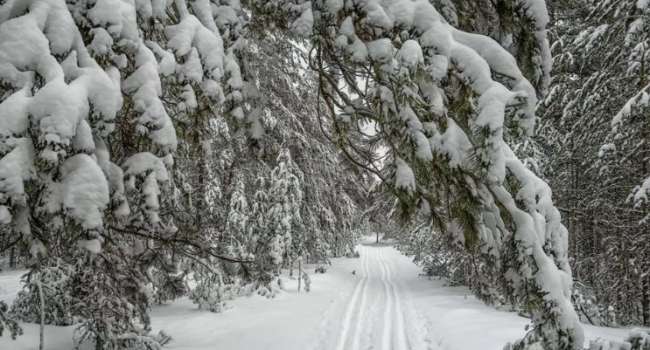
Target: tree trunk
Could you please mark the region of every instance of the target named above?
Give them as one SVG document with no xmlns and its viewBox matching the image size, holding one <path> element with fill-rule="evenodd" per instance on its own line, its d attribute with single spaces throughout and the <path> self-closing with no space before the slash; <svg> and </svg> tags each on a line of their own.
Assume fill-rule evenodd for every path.
<svg viewBox="0 0 650 350">
<path fill-rule="evenodd" d="M 16 267 L 16 254 L 15 247 L 13 247 L 10 249 L 9 262 L 9 266 L 11 269 L 15 269 Z"/>
<path fill-rule="evenodd" d="M 302 273 L 302 260 L 300 257 L 298 260 L 298 291 L 299 293 L 301 289 Z"/>
<path fill-rule="evenodd" d="M 39 350 L 44 350 L 44 331 L 45 313 L 44 306 L 45 302 L 42 288 L 41 273 L 39 272 L 37 281 L 36 281 L 38 289 L 40 302 L 40 316 L 39 339 Z"/>
<path fill-rule="evenodd" d="M 650 326 L 650 277 L 647 276 L 642 279 L 642 310 L 643 326 Z"/>
</svg>

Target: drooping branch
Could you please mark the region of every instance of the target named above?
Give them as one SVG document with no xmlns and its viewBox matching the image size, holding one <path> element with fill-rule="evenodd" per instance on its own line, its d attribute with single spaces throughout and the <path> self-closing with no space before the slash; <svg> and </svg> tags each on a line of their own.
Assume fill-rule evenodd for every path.
<svg viewBox="0 0 650 350">
<path fill-rule="evenodd" d="M 184 238 L 180 238 L 177 236 L 164 237 L 145 232 L 135 227 L 124 227 L 108 226 L 109 229 L 124 235 L 128 235 L 147 239 L 167 245 L 178 245 L 192 248 L 197 250 L 193 254 L 200 255 L 204 255 L 228 262 L 246 264 L 255 262 L 251 260 L 244 260 L 226 256 L 218 253 L 216 248 L 208 246 L 202 246 L 195 241 Z"/>
<path fill-rule="evenodd" d="M 550 189 L 515 156 L 509 144 L 525 138 L 533 132 L 537 93 L 519 69 L 516 60 L 494 40 L 481 35 L 463 32 L 450 26 L 427 1 L 400 1 L 387 5 L 374 1 L 359 2 L 350 7 L 337 3 L 314 1 L 311 8 L 314 15 L 313 41 L 317 48 L 317 61 L 314 65 L 320 75 L 321 91 L 339 139 L 355 140 L 354 128 L 347 125 L 371 119 L 393 163 L 385 165 L 382 176 L 394 189 L 401 201 L 408 203 L 427 201 L 434 212 L 441 195 L 475 216 L 471 229 L 500 260 L 506 242 L 514 242 L 516 258 L 506 262 L 514 299 L 526 305 L 533 316 L 533 330 L 514 347 L 522 349 L 539 345 L 549 349 L 574 349 L 582 345 L 582 332 L 570 301 L 571 273 L 567 258 L 567 232 L 560 222 L 559 211 L 553 206 Z M 457 186 L 467 189 L 468 196 L 457 197 L 451 188 L 442 188 L 444 173 L 459 177 Z M 368 75 L 356 75 L 355 71 L 367 71 Z M 465 87 L 455 91 L 454 86 Z"/>
</svg>

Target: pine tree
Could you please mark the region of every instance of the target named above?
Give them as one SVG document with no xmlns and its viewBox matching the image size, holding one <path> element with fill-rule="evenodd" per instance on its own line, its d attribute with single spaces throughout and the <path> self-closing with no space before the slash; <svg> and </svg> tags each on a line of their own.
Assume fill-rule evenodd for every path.
<svg viewBox="0 0 650 350">
<path fill-rule="evenodd" d="M 555 66 L 549 94 L 540 106 L 542 121 L 540 133 L 546 140 L 548 157 L 544 171 L 557 195 L 559 204 L 566 213 L 566 224 L 571 231 L 570 248 L 576 279 L 583 288 L 575 293 L 590 295 L 597 306 L 594 311 L 584 313 L 588 321 L 607 324 L 647 323 L 650 318 L 650 296 L 645 292 L 648 282 L 641 271 L 647 270 L 647 222 L 643 221 L 648 212 L 643 200 L 642 184 L 647 176 L 646 122 L 644 122 L 645 59 L 646 35 L 643 30 L 647 10 L 641 2 L 630 1 L 612 2 L 572 1 L 556 8 L 553 50 Z M 583 303 L 579 309 L 589 306 Z"/>
<path fill-rule="evenodd" d="M 516 156 L 527 153 L 535 121 L 534 106 L 548 84 L 549 54 L 545 33 L 548 17 L 542 0 L 502 1 L 414 1 L 250 1 L 242 7 L 238 1 L 205 0 L 168 2 L 89 0 L 67 4 L 60 0 L 11 1 L 0 6 L 0 114 L 4 121 L 0 131 L 0 222 L 11 226 L 8 242 L 22 242 L 36 272 L 45 267 L 49 258 L 62 258 L 71 268 L 73 315 L 82 318 L 78 341 L 94 341 L 98 349 L 157 347 L 159 339 L 149 336 L 148 289 L 155 291 L 158 303 L 185 293 L 184 280 L 196 275 L 201 287 L 191 292 L 199 304 L 218 310 L 229 286 L 236 286 L 239 276 L 267 287 L 280 267 L 303 255 L 321 259 L 351 252 L 360 223 L 359 214 L 369 176 L 377 176 L 398 202 L 403 219 L 424 211 L 431 226 L 446 233 L 453 221 L 469 255 L 481 260 L 481 271 L 500 275 L 501 292 L 532 315 L 533 328 L 514 348 L 575 349 L 583 337 L 570 301 L 571 273 L 567 258 L 567 235 L 547 185 Z M 250 219 L 239 249 L 229 242 L 236 232 L 231 212 Z M 248 192 L 249 216 L 239 191 L 240 183 Z M 309 53 L 299 48 L 312 43 Z"/>
<path fill-rule="evenodd" d="M 2 170 L 2 222 L 11 225 L 11 232 L 23 242 L 32 257 L 30 264 L 38 274 L 36 280 L 42 314 L 44 305 L 54 305 L 55 300 L 44 300 L 46 257 L 59 255 L 78 273 L 99 273 L 108 279 L 111 274 L 102 263 L 86 264 L 100 254 L 108 259 L 110 250 L 102 251 L 102 246 L 106 246 L 106 226 L 112 216 L 121 217 L 128 215 L 122 173 L 131 177 L 128 189 L 155 202 L 158 178 L 137 182 L 136 177 L 161 160 L 148 159 L 137 168 L 125 161 L 125 172 L 109 160 L 107 142 L 124 102 L 120 89 L 119 74 L 115 66 L 102 66 L 103 61 L 94 57 L 96 45 L 110 46 L 110 36 L 100 30 L 95 31 L 97 39 L 87 47 L 84 43 L 85 25 L 104 24 L 105 2 L 98 2 L 86 12 L 71 13 L 64 1 L 7 2 L 2 8 L 0 31 L 3 58 L 2 101 L 3 120 L 11 120 L 3 125 Z M 115 319 L 115 324 L 108 328 L 97 327 L 101 323 L 111 321 L 98 318 L 99 314 L 85 313 L 86 319 L 85 329 L 90 331 L 98 347 L 115 345 L 122 332 L 138 332 L 139 327 L 130 320 Z M 82 311 L 98 307 L 99 298 L 86 298 L 73 289 L 70 294 Z M 133 304 L 147 305 L 121 289 L 116 289 L 121 295 L 119 301 L 131 310 Z M 149 217 L 155 219 L 157 214 L 155 206 L 145 209 Z M 117 37 L 130 33 L 112 32 Z M 136 312 L 147 313 L 141 307 Z M 145 158 L 148 153 L 138 153 Z M 41 315 L 40 324 L 45 321 Z"/>
<path fill-rule="evenodd" d="M 269 251 L 272 259 L 272 265 L 292 265 L 295 260 L 303 256 L 305 252 L 305 241 L 302 218 L 300 214 L 303 197 L 303 175 L 293 162 L 289 150 L 283 149 L 277 157 L 277 166 L 272 170 L 269 191 L 271 201 L 267 221 L 270 226 L 271 232 L 270 243 L 272 247 Z"/>
<path fill-rule="evenodd" d="M 484 255 L 497 256 L 492 268 L 497 271 L 508 271 L 509 294 L 532 314 L 533 329 L 514 348 L 574 349 L 582 342 L 582 332 L 570 300 L 571 272 L 567 257 L 567 232 L 560 222 L 559 211 L 553 206 L 549 187 L 516 157 L 511 146 L 532 133 L 537 92 L 525 77 L 512 56 L 496 42 L 486 37 L 461 31 L 443 21 L 441 15 L 427 2 L 399 2 L 389 6 L 374 2 L 361 3 L 352 8 L 340 2 L 315 2 L 312 6 L 314 28 L 312 37 L 317 46 L 311 66 L 319 72 L 320 89 L 341 148 L 346 155 L 393 186 L 392 191 L 399 198 L 406 213 L 412 213 L 418 205 L 426 203 L 435 222 L 457 218 L 463 226 L 466 241 L 481 242 Z M 368 120 L 376 124 L 381 139 L 388 149 L 389 162 L 383 171 L 378 171 L 348 135 L 358 133 L 354 123 Z M 542 34 L 548 18 L 543 2 L 525 2 L 522 7 L 526 16 L 533 19 L 536 31 Z M 549 58 L 541 50 L 530 57 L 531 65 L 544 72 Z M 534 224 L 543 217 L 547 223 L 544 229 Z M 450 210 L 446 213 L 440 209 L 444 202 Z"/>
</svg>

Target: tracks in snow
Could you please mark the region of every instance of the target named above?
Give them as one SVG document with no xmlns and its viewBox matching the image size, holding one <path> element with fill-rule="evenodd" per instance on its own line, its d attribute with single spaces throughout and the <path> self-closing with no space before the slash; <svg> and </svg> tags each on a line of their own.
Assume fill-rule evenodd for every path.
<svg viewBox="0 0 650 350">
<path fill-rule="evenodd" d="M 359 306 L 359 310 L 356 316 L 357 319 L 355 329 L 355 333 L 352 339 L 352 349 L 356 350 L 359 349 L 360 344 L 362 335 L 363 323 L 366 319 L 366 313 L 368 294 L 368 281 L 370 272 L 368 264 L 368 257 L 361 257 L 362 261 L 363 279 L 363 287 L 361 300 Z"/>
<path fill-rule="evenodd" d="M 384 257 L 384 248 L 378 249 L 379 261 L 382 268 L 383 281 L 385 288 L 387 299 L 386 311 L 384 315 L 384 324 L 382 346 L 382 350 L 402 349 L 406 350 L 411 348 L 407 343 L 403 309 L 402 308 L 402 299 L 400 291 L 393 280 L 393 273 L 388 262 Z"/>
<path fill-rule="evenodd" d="M 335 350 L 416 350 L 410 342 L 408 327 L 419 325 L 410 324 L 421 321 L 415 317 L 410 305 L 404 305 L 405 299 L 397 279 L 391 259 L 386 257 L 386 253 L 392 248 L 382 247 L 360 246 L 361 264 L 361 270 L 359 278 L 345 307 L 338 331 Z"/>
<path fill-rule="evenodd" d="M 339 350 L 343 350 L 347 349 L 345 346 L 348 340 L 352 322 L 352 319 L 356 317 L 357 321 L 356 324 L 353 344 L 356 343 L 356 348 L 353 347 L 354 350 L 358 349 L 359 343 L 358 339 L 361 335 L 359 333 L 360 325 L 363 321 L 363 317 L 358 314 L 365 313 L 365 308 L 359 306 L 359 310 L 355 316 L 354 311 L 357 307 L 359 299 L 360 298 L 364 305 L 367 298 L 367 287 L 369 276 L 368 259 L 367 255 L 360 252 L 362 261 L 362 277 L 356 285 L 351 298 L 348 303 L 346 308 L 336 349 Z"/>
</svg>

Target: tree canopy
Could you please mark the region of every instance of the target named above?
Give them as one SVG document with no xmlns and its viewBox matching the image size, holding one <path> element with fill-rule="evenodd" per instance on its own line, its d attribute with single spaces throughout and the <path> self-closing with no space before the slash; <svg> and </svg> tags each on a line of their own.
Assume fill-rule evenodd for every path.
<svg viewBox="0 0 650 350">
<path fill-rule="evenodd" d="M 362 221 L 360 213 L 371 179 L 380 178 L 383 187 L 398 199 L 402 218 L 424 215 L 437 230 L 457 232 L 467 249 L 477 252 L 485 272 L 499 277 L 495 283 L 513 304 L 521 305 L 532 316 L 532 327 L 525 337 L 508 346 L 515 349 L 576 349 L 582 346 L 583 334 L 571 301 L 572 275 L 568 259 L 568 235 L 547 183 L 528 166 L 526 155 L 534 150 L 535 108 L 550 84 L 551 52 L 546 34 L 549 18 L 544 0 L 465 1 L 295 0 L 190 0 L 79 0 L 9 0 L 0 5 L 0 239 L 2 250 L 20 247 L 31 269 L 27 285 L 36 292 L 63 270 L 71 281 L 72 314 L 83 319 L 79 342 L 92 338 L 99 348 L 154 347 L 161 339 L 148 336 L 151 293 L 159 303 L 187 292 L 183 281 L 193 277 L 201 288 L 192 292 L 196 303 L 217 311 L 224 295 L 251 281 L 272 295 L 274 272 L 302 257 L 322 260 L 351 252 Z M 0 306 L 0 323 L 14 329 Z M 645 187 L 635 192 L 642 199 Z"/>
</svg>

